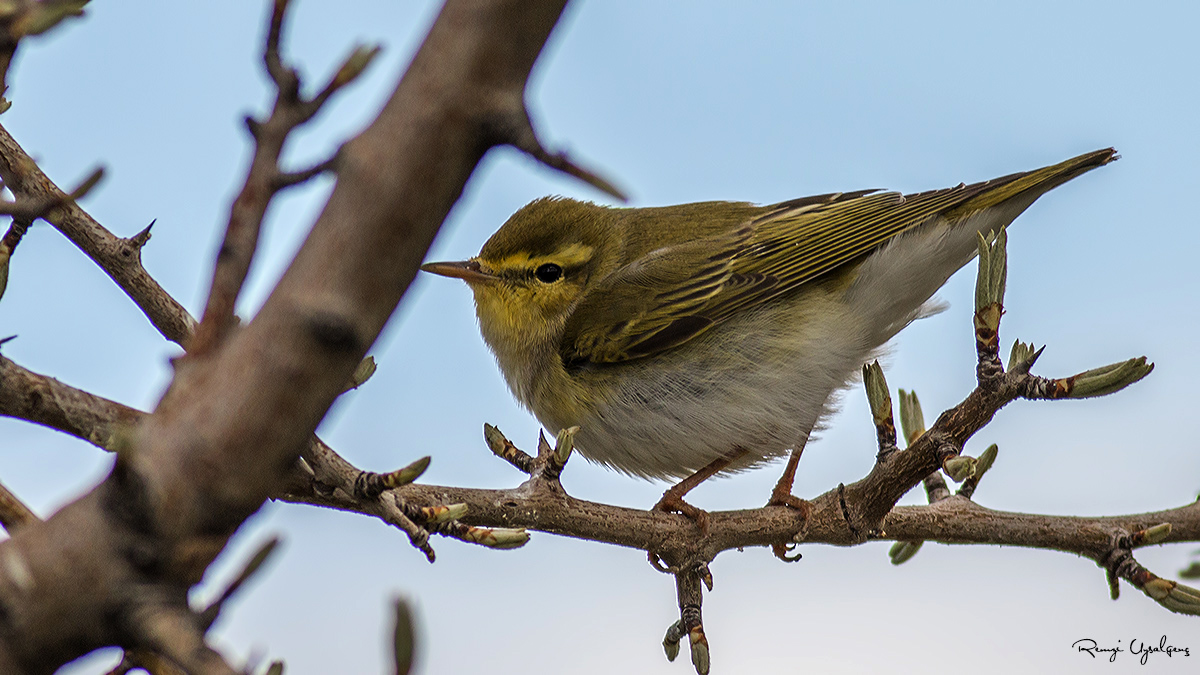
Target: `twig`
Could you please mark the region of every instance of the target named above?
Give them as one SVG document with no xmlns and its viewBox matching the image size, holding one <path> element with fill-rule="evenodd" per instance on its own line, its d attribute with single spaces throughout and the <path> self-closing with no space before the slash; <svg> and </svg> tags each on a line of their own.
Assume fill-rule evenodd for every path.
<svg viewBox="0 0 1200 675">
<path fill-rule="evenodd" d="M 4 127 L 0 124 L 0 177 L 18 199 L 57 201 L 61 205 L 49 212 L 47 220 L 102 268 L 145 314 L 164 337 L 183 346 L 194 329 L 195 321 L 183 306 L 171 297 L 148 273 L 141 264 L 140 251 L 149 234 L 145 231 L 129 239 L 122 239 L 103 227 L 75 203 L 44 174 Z"/>
<path fill-rule="evenodd" d="M 267 208 L 276 193 L 336 167 L 338 154 L 301 172 L 287 173 L 280 170 L 278 163 L 289 135 L 298 127 L 310 120 L 333 94 L 359 76 L 378 52 L 378 48 L 356 48 L 321 92 L 312 99 L 305 99 L 300 92 L 302 84 L 298 72 L 284 61 L 280 54 L 280 43 L 289 0 L 277 0 L 273 5 L 263 53 L 264 66 L 276 87 L 275 102 L 269 115 L 264 121 L 248 117 L 246 121 L 254 141 L 255 149 L 242 189 L 232 204 L 223 242 L 218 253 L 208 300 L 194 339 L 187 345 L 190 356 L 203 356 L 223 341 L 235 324 L 234 309 L 255 253 Z"/>
<path fill-rule="evenodd" d="M 40 34 L 49 30 L 67 18 L 80 16 L 89 0 L 9 0 L 0 19 L 0 114 L 11 107 L 11 102 L 1 96 L 7 91 L 7 74 L 21 39 L 27 36 Z"/>
<path fill-rule="evenodd" d="M 500 106 L 488 125 L 489 131 L 498 143 L 508 144 L 524 152 L 540 163 L 584 182 L 622 202 L 627 201 L 627 196 L 610 181 L 597 174 L 574 163 L 565 152 L 552 152 L 546 149 L 538 137 L 530 119 L 526 106 L 523 101 L 509 101 L 510 105 Z"/>
<path fill-rule="evenodd" d="M 0 483 L 0 523 L 10 536 L 23 527 L 41 520 L 33 511 L 4 485 Z"/>
<path fill-rule="evenodd" d="M 710 559 L 723 550 L 769 545 L 795 532 L 801 523 L 794 510 L 778 507 L 712 512 L 710 537 L 697 542 L 693 526 L 672 515 L 578 500 L 542 482 L 514 490 L 491 490 L 412 484 L 390 490 L 407 504 L 466 504 L 468 512 L 461 520 L 471 526 L 525 528 L 646 550 L 653 549 L 684 559 L 689 556 Z M 897 506 L 884 517 L 882 538 L 897 540 L 927 539 L 947 543 L 985 543 L 1055 549 L 1095 557 L 1102 554 L 1108 542 L 1104 537 L 1098 546 L 1091 534 L 1118 529 L 1136 531 L 1161 523 L 1173 524 L 1167 542 L 1200 541 L 1200 503 L 1156 513 L 1095 518 L 1007 513 L 988 510 L 961 498 L 949 498 L 928 506 Z M 0 415 L 21 418 L 55 428 L 104 447 L 96 440 L 115 426 L 134 425 L 144 413 L 30 372 L 0 356 Z M 378 504 L 355 494 L 355 483 L 363 473 L 326 445 L 316 440 L 304 454 L 311 471 L 296 467 L 279 490 L 277 498 L 380 517 Z M 845 527 L 837 488 L 816 497 L 805 542 L 844 545 L 856 543 Z M 12 408 L 12 404 L 24 402 L 33 391 L 52 392 L 44 406 Z M 847 485 L 848 503 L 854 507 L 858 487 Z"/>
</svg>

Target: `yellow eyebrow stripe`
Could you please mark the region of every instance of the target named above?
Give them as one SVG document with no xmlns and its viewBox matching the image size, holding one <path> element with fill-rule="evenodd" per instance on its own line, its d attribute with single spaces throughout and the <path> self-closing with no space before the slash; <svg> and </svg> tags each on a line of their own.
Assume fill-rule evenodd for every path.
<svg viewBox="0 0 1200 675">
<path fill-rule="evenodd" d="M 549 255 L 542 255 L 532 256 L 526 252 L 515 253 L 497 261 L 488 261 L 498 269 L 509 269 L 529 266 L 536 262 L 553 262 L 565 267 L 581 265 L 592 258 L 595 248 L 581 243 L 574 243 Z"/>
</svg>

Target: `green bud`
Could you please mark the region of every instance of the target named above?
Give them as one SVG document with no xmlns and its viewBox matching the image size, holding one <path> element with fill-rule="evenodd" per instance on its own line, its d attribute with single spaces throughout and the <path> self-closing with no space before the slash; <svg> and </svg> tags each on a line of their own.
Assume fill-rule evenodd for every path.
<svg viewBox="0 0 1200 675">
<path fill-rule="evenodd" d="M 353 81 L 366 69 L 382 49 L 377 45 L 356 45 L 354 50 L 345 60 L 335 76 L 331 86 L 340 87 Z"/>
<path fill-rule="evenodd" d="M 377 370 L 377 365 L 372 355 L 362 360 L 355 370 L 346 386 L 346 390 L 356 389 L 366 382 Z"/>
<path fill-rule="evenodd" d="M 884 423 L 892 418 L 892 405 L 887 383 L 878 361 L 863 366 L 863 371 L 864 386 L 866 390 L 871 411 L 876 424 Z"/>
<path fill-rule="evenodd" d="M 399 470 L 384 475 L 383 480 L 384 485 L 389 489 L 398 487 L 412 483 L 422 475 L 427 469 L 431 461 L 430 455 L 419 459 L 407 466 Z"/>
<path fill-rule="evenodd" d="M 407 675 L 412 669 L 415 646 L 414 616 L 408 602 L 401 598 L 395 598 L 393 602 L 394 617 L 393 638 L 393 648 L 394 672 L 398 675 Z"/>
<path fill-rule="evenodd" d="M 1068 390 L 1065 397 L 1074 398 L 1085 398 L 1101 396 L 1113 393 L 1144 378 L 1153 370 L 1153 363 L 1148 363 L 1145 356 L 1086 371 L 1068 379 Z"/>
<path fill-rule="evenodd" d="M 554 453 L 555 459 L 560 466 L 565 465 L 569 458 L 574 448 L 574 436 L 580 430 L 580 426 L 573 426 L 565 429 L 560 430 L 556 437 L 556 441 Z"/>
<path fill-rule="evenodd" d="M 974 475 L 977 462 L 975 458 L 967 456 L 955 456 L 946 460 L 943 465 L 943 468 L 949 477 L 956 483 L 960 483 L 969 477 Z"/>
<path fill-rule="evenodd" d="M 1142 590 L 1149 596 L 1160 603 L 1169 596 L 1171 590 L 1174 583 L 1168 580 L 1160 578 L 1156 578 L 1149 581 L 1144 585 Z"/>
<path fill-rule="evenodd" d="M 467 541 L 491 548 L 498 549 L 508 549 L 519 548 L 529 541 L 529 536 L 527 531 L 523 529 L 469 527 L 462 536 Z"/>
<path fill-rule="evenodd" d="M 10 251 L 8 246 L 0 239 L 0 299 L 4 294 L 8 278 Z"/>
<path fill-rule="evenodd" d="M 1144 585 L 1142 589 L 1145 593 L 1165 608 L 1173 612 L 1189 615 L 1200 615 L 1200 590 L 1172 581 L 1156 577 Z"/>
<path fill-rule="evenodd" d="M 1140 535 L 1141 545 L 1152 545 L 1161 543 L 1166 540 L 1173 528 L 1170 523 L 1162 523 L 1141 531 Z"/>
<path fill-rule="evenodd" d="M 1005 291 L 1007 269 L 1006 258 L 1007 233 L 1004 227 L 998 233 L 985 237 L 982 233 L 978 233 L 978 271 L 975 292 L 975 309 L 978 314 L 993 305 L 1002 305 Z"/>
<path fill-rule="evenodd" d="M 1196 579 L 1200 578 L 1200 561 L 1193 561 L 1188 567 L 1178 573 L 1178 576 L 1185 579 Z"/>
<path fill-rule="evenodd" d="M 1008 369 L 1009 372 L 1024 374 L 1028 373 L 1045 349 L 1045 346 L 1035 350 L 1032 344 L 1026 344 L 1018 340 L 1014 342 L 1009 358 Z"/>
<path fill-rule="evenodd" d="M 977 459 L 974 471 L 974 476 L 978 478 L 982 477 L 992 466 L 998 453 L 998 446 L 992 443 Z"/>
<path fill-rule="evenodd" d="M 434 507 L 421 507 L 421 513 L 429 524 L 440 524 L 451 521 L 460 519 L 466 515 L 469 509 L 467 504 L 461 503 L 454 503 L 456 504 L 433 506 Z"/>
<path fill-rule="evenodd" d="M 675 621 L 668 629 L 662 643 L 668 661 L 673 662 L 678 655 L 680 647 L 679 644 L 683 636 L 683 626 L 682 621 Z"/>
<path fill-rule="evenodd" d="M 689 637 L 691 644 L 691 660 L 698 675 L 708 675 L 710 667 L 710 655 L 707 641 L 701 626 L 697 626 L 689 632 Z"/>
<path fill-rule="evenodd" d="M 926 430 L 922 409 L 918 398 L 915 392 L 907 392 L 901 388 L 899 395 L 901 427 L 908 445 L 914 443 Z"/>
<path fill-rule="evenodd" d="M 924 542 L 922 541 L 896 541 L 889 550 L 889 556 L 893 565 L 899 565 L 911 559 L 920 549 Z"/>
</svg>

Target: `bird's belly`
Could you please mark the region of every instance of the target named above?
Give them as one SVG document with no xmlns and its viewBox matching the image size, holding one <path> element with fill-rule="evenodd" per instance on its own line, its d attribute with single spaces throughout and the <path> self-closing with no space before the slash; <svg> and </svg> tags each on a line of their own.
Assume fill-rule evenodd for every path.
<svg viewBox="0 0 1200 675">
<path fill-rule="evenodd" d="M 747 469 L 775 457 L 803 442 L 832 404 L 830 395 L 844 386 L 877 345 L 863 344 L 862 331 L 843 304 L 824 297 L 806 300 L 802 306 L 784 303 L 724 323 L 674 350 L 623 365 L 589 367 L 570 374 L 575 390 L 593 392 L 583 401 L 568 406 L 561 398 L 544 406 L 529 402 L 540 420 L 554 430 L 578 424 L 576 447 L 585 457 L 627 473 L 650 478 L 682 477 L 740 448 L 749 452 L 730 469 Z M 815 315 L 823 318 L 818 323 L 807 318 Z"/>
</svg>

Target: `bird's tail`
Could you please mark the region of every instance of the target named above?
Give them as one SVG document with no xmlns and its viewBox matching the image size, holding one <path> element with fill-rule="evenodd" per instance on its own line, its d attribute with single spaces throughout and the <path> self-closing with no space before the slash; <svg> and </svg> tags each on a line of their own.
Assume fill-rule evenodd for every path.
<svg viewBox="0 0 1200 675">
<path fill-rule="evenodd" d="M 974 196 L 944 213 L 946 219 L 955 220 L 968 216 L 972 213 L 1012 201 L 1021 211 L 1044 193 L 1088 171 L 1120 158 L 1112 147 L 1080 155 L 1057 164 L 1030 171 L 1017 173 L 987 181 L 978 185 L 983 188 Z"/>
</svg>

